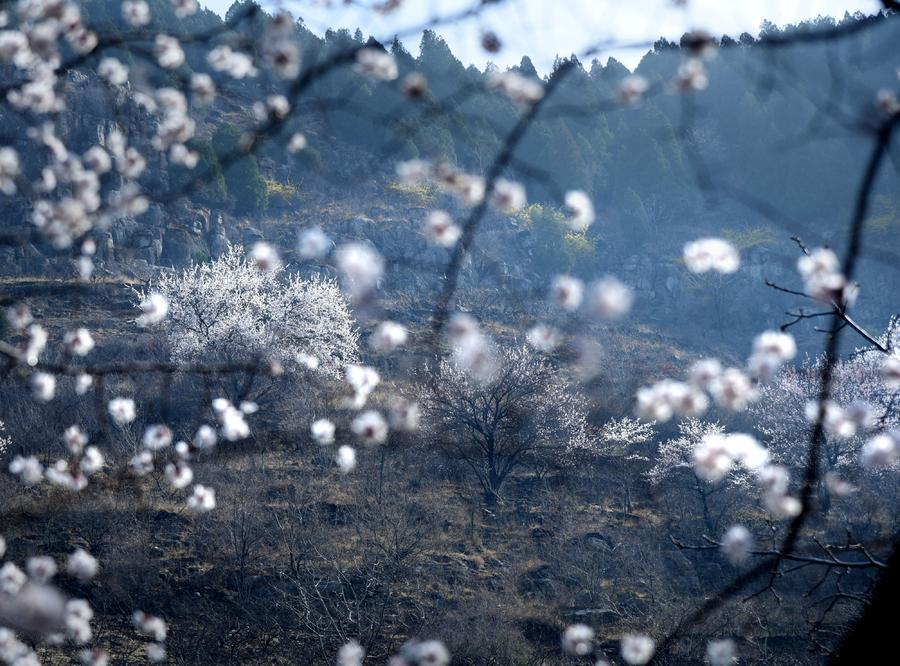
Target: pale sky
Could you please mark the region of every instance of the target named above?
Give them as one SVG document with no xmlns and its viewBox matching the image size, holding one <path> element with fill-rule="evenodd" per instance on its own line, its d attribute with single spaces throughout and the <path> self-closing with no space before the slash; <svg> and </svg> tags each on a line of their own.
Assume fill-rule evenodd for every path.
<svg viewBox="0 0 900 666">
<path fill-rule="evenodd" d="M 685 7 L 677 7 L 672 0 L 508 0 L 498 6 L 491 6 L 479 16 L 438 28 L 437 32 L 444 37 L 457 57 L 466 65 L 473 64 L 481 68 L 490 60 L 502 68 L 518 63 L 523 55 L 529 55 L 542 73 L 549 71 L 556 56 L 582 52 L 591 45 L 606 41 L 624 44 L 651 42 L 661 36 L 676 40 L 687 30 L 702 28 L 717 36 L 724 34 L 736 36 L 745 31 L 756 35 L 763 19 L 782 25 L 821 15 L 842 18 L 845 11 L 875 13 L 882 5 L 876 0 L 688 0 Z M 261 0 L 266 9 L 282 5 L 303 18 L 310 29 L 321 35 L 329 27 L 359 28 L 365 33 L 387 42 L 396 32 L 404 34 L 403 43 L 416 56 L 421 33 L 415 29 L 436 17 L 445 17 L 478 4 L 477 0 L 404 0 L 400 9 L 385 17 L 359 6 L 377 4 L 380 0 L 356 0 L 348 6 L 341 0 Z M 611 55 L 633 68 L 648 49 L 643 45 L 632 49 L 611 48 L 598 55 L 603 62 Z M 494 31 L 505 45 L 499 54 L 487 54 L 480 47 L 480 35 L 485 29 Z M 234 0 L 200 0 L 210 8 L 223 16 Z"/>
</svg>

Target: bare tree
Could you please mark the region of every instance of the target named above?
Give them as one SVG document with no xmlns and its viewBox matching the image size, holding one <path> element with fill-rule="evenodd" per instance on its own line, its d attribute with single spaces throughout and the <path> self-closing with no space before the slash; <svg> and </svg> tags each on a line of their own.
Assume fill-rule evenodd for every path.
<svg viewBox="0 0 900 666">
<path fill-rule="evenodd" d="M 558 370 L 526 347 L 512 347 L 501 351 L 497 369 L 483 380 L 473 377 L 450 360 L 443 360 L 434 379 L 429 381 L 425 407 L 435 440 L 462 460 L 477 480 L 488 506 L 493 506 L 501 496 L 501 488 L 511 473 L 521 466 L 527 466 L 542 458 L 548 458 L 560 464 L 570 460 L 573 452 L 587 445 L 586 417 L 581 395 L 565 382 Z"/>
</svg>

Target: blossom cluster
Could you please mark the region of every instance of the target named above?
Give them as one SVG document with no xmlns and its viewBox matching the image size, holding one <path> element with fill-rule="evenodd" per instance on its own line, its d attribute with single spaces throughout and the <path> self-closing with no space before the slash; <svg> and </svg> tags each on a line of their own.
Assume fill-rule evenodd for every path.
<svg viewBox="0 0 900 666">
<path fill-rule="evenodd" d="M 694 452 L 694 470 L 699 477 L 712 482 L 720 481 L 732 470 L 733 465 L 739 465 L 755 476 L 758 486 L 762 493 L 765 506 L 776 516 L 785 518 L 797 515 L 801 509 L 800 501 L 789 494 L 790 473 L 786 467 L 772 463 L 769 452 L 752 436 L 743 433 L 711 434 L 703 438 Z"/>
<path fill-rule="evenodd" d="M 724 368 L 718 359 L 705 359 L 694 362 L 688 369 L 688 378 L 686 382 L 664 379 L 651 386 L 641 388 L 637 393 L 637 414 L 646 420 L 665 422 L 675 414 L 690 417 L 701 416 L 710 407 L 710 396 L 720 407 L 733 411 L 741 411 L 760 396 L 754 378 L 761 381 L 771 378 L 784 363 L 794 358 L 796 354 L 796 344 L 790 334 L 778 331 L 765 331 L 754 340 L 753 352 L 748 360 L 746 370 L 736 367 Z"/>
<path fill-rule="evenodd" d="M 61 574 L 82 582 L 89 581 L 97 575 L 99 568 L 97 560 L 83 549 L 77 548 L 67 558 L 62 568 L 53 557 L 42 555 L 27 558 L 24 571 L 12 561 L 7 560 L 0 568 L 0 660 L 10 664 L 39 664 L 38 658 L 30 646 L 16 638 L 15 631 L 49 645 L 60 645 L 67 642 L 78 647 L 91 642 L 93 634 L 91 623 L 94 613 L 88 602 L 82 599 L 68 599 L 54 583 L 54 579 Z M 0 536 L 0 560 L 6 553 L 6 541 Z"/>
<path fill-rule="evenodd" d="M 805 283 L 805 287 L 808 293 L 815 298 L 827 302 L 834 302 L 840 305 L 851 305 L 855 300 L 858 290 L 856 285 L 848 283 L 840 268 L 840 263 L 835 253 L 827 248 L 816 248 L 800 258 L 797 263 L 797 268 Z"/>
</svg>

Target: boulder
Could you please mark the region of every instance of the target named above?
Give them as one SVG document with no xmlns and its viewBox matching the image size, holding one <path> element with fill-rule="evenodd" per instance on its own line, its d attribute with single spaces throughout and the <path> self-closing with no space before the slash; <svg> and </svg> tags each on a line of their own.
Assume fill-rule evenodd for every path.
<svg viewBox="0 0 900 666">
<path fill-rule="evenodd" d="M 185 230 L 178 228 L 170 228 L 165 233 L 162 240 L 162 251 L 159 258 L 160 264 L 167 266 L 180 267 L 187 266 L 192 260 L 196 251 L 196 247 L 191 237 Z"/>
</svg>

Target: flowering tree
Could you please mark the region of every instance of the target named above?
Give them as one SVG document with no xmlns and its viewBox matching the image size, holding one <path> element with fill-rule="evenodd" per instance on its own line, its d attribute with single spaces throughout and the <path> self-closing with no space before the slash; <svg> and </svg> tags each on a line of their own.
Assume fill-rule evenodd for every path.
<svg viewBox="0 0 900 666">
<path fill-rule="evenodd" d="M 597 437 L 591 442 L 590 451 L 616 463 L 616 481 L 622 489 L 623 510 L 628 512 L 632 511 L 632 498 L 633 478 L 628 469 L 630 463 L 645 462 L 649 459 L 642 446 L 653 439 L 656 433 L 654 425 L 631 417 L 624 417 L 617 419 L 612 419 L 601 427 Z"/>
<path fill-rule="evenodd" d="M 894 428 L 900 424 L 900 412 L 896 390 L 885 385 L 882 372 L 883 354 L 876 350 L 860 350 L 835 365 L 831 399 L 826 408 L 824 423 L 826 436 L 821 463 L 825 472 L 833 471 L 854 475 L 860 464 L 860 452 L 873 429 Z M 774 457 L 792 468 L 800 468 L 806 462 L 802 443 L 814 426 L 815 418 L 814 407 L 821 390 L 820 374 L 824 359 L 820 358 L 800 367 L 785 367 L 771 381 L 760 386 L 760 399 L 747 410 Z"/>
<path fill-rule="evenodd" d="M 730 487 L 737 487 L 747 489 L 752 487 L 752 478 L 740 467 L 732 468 L 722 482 L 714 483 L 695 472 L 695 452 L 704 440 L 710 436 L 723 435 L 726 430 L 717 422 L 711 422 L 696 418 L 686 418 L 678 423 L 679 436 L 667 440 L 660 445 L 654 460 L 653 466 L 645 475 L 656 487 L 668 482 L 679 488 L 683 485 L 691 490 L 699 501 L 705 525 L 710 532 L 714 531 L 721 516 L 714 517 L 711 505 L 711 497 Z"/>
<path fill-rule="evenodd" d="M 476 477 L 488 505 L 495 504 L 505 481 L 514 470 L 542 458 L 564 463 L 573 453 L 587 445 L 586 414 L 582 395 L 565 382 L 557 369 L 526 347 L 511 347 L 500 352 L 496 368 L 485 378 L 474 377 L 463 367 L 449 360 L 442 361 L 436 377 L 428 383 L 425 411 L 437 441 L 460 457 Z"/>
<path fill-rule="evenodd" d="M 335 282 L 319 277 L 304 279 L 289 273 L 280 265 L 266 268 L 247 258 L 240 248 L 232 245 L 222 256 L 209 263 L 193 265 L 180 273 L 163 275 L 146 290 L 138 293 L 142 302 L 153 293 L 162 295 L 170 304 L 164 330 L 175 359 L 181 361 L 266 359 L 279 362 L 288 368 L 311 365 L 327 377 L 338 378 L 345 366 L 358 360 L 358 334 L 346 300 Z"/>
</svg>

